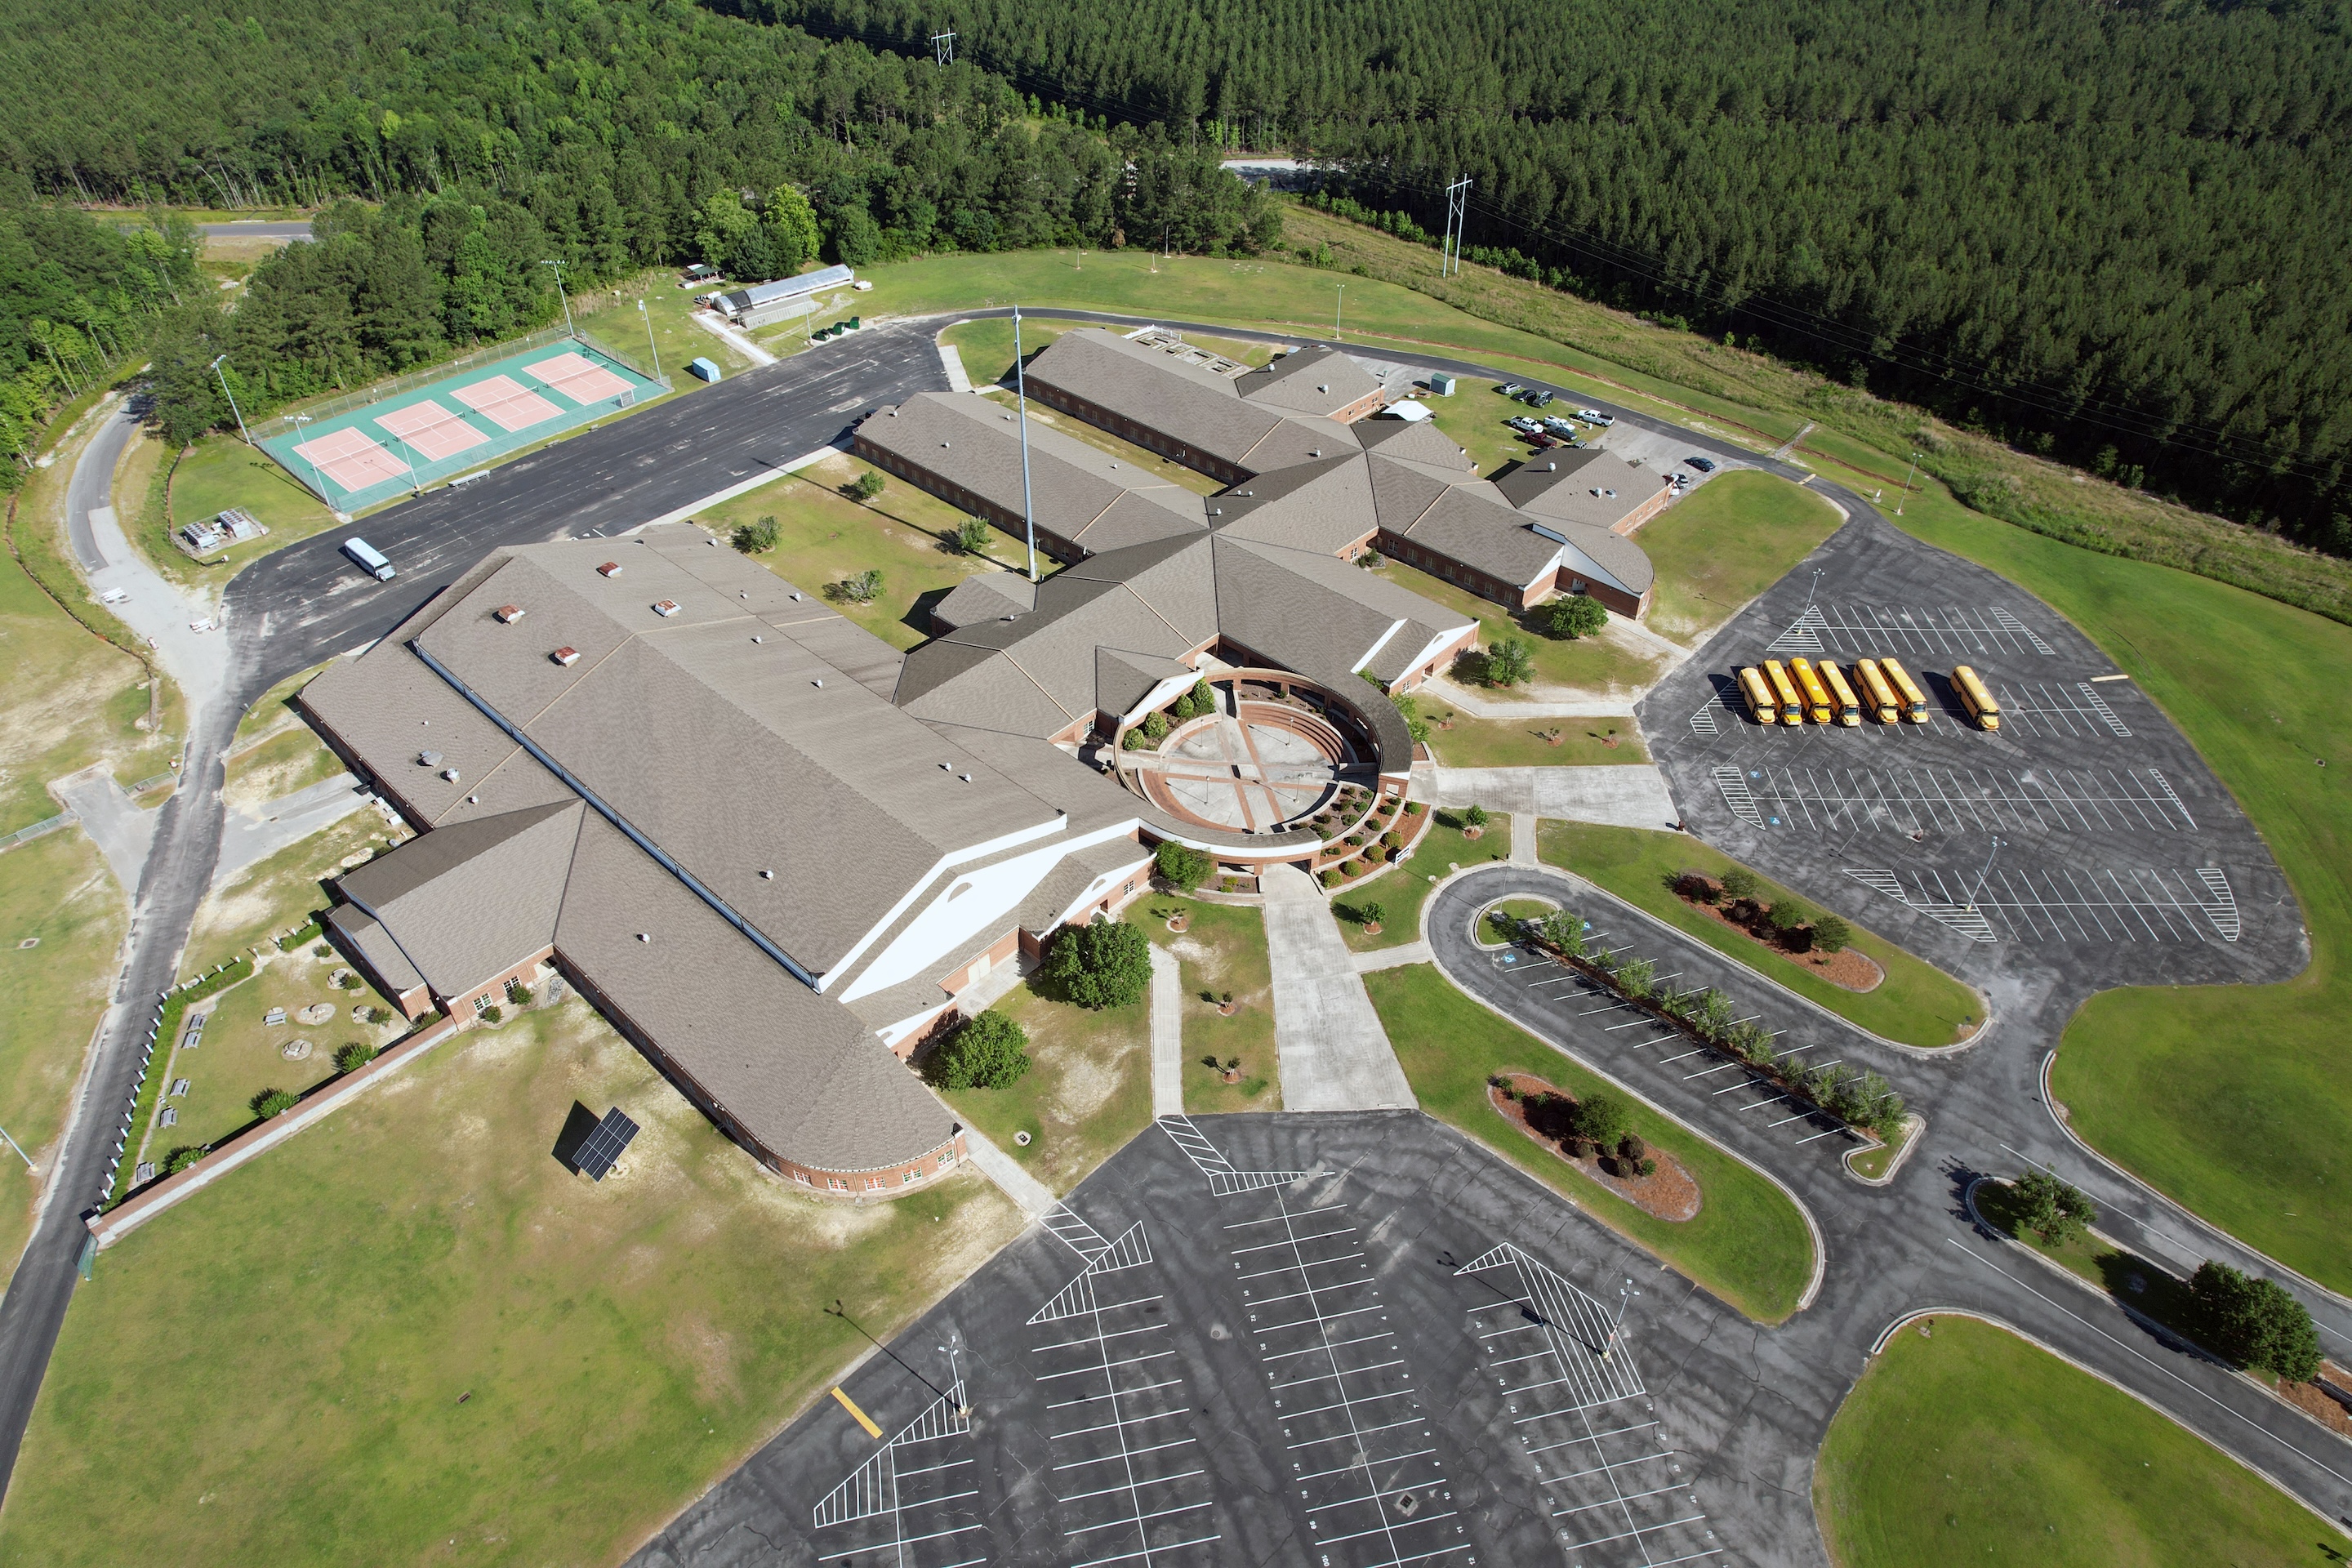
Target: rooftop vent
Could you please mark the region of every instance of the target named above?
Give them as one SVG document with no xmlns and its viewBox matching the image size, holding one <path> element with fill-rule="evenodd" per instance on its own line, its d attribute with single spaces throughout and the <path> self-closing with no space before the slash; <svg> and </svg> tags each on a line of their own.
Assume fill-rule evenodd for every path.
<svg viewBox="0 0 2352 1568">
<path fill-rule="evenodd" d="M 820 678 L 814 679 L 813 684 L 815 687 L 821 689 L 825 682 Z"/>
<path fill-rule="evenodd" d="M 651 940 L 650 932 L 642 932 L 636 933 L 637 940 L 641 942 L 649 943 Z"/>
<path fill-rule="evenodd" d="M 678 613 L 680 607 L 675 600 L 665 599 L 655 603 L 652 607 L 657 615 L 666 617 L 673 616 Z"/>
<path fill-rule="evenodd" d="M 460 770 L 455 767 L 451 767 L 442 771 L 441 776 L 448 782 L 457 783 L 460 781 Z"/>
<path fill-rule="evenodd" d="M 802 601 L 803 597 L 802 594 L 798 591 L 794 591 L 790 594 L 791 600 L 796 603 Z"/>
<path fill-rule="evenodd" d="M 1328 394 L 1329 390 L 1328 384 L 1318 384 L 1318 393 Z"/>
<path fill-rule="evenodd" d="M 971 773 L 965 773 L 958 775 L 961 782 L 968 784 L 971 783 L 972 779 Z"/>
<path fill-rule="evenodd" d="M 1612 499 L 1616 499 L 1617 492 L 1612 489 L 1603 489 L 1601 493 L 1605 498 Z"/>
<path fill-rule="evenodd" d="M 1310 457 L 1318 458 L 1323 455 L 1321 447 L 1310 449 Z"/>
<path fill-rule="evenodd" d="M 443 761 L 442 754 L 436 751 L 426 750 L 420 752 L 417 759 L 418 764 L 429 768 L 438 768 Z"/>
<path fill-rule="evenodd" d="M 599 565 L 597 571 L 600 575 L 610 578 L 619 575 L 624 568 L 616 562 L 609 561 Z"/>
<path fill-rule="evenodd" d="M 763 642 L 763 636 L 756 634 L 752 636 L 751 640 L 755 644 L 760 644 Z"/>
<path fill-rule="evenodd" d="M 941 446 L 944 450 L 951 447 L 951 442 L 946 441 L 942 441 Z"/>
<path fill-rule="evenodd" d="M 469 794 L 467 799 L 467 805 L 479 805 L 479 798 L 478 794 Z"/>
<path fill-rule="evenodd" d="M 580 656 L 576 648 L 568 646 L 556 648 L 551 655 L 551 660 L 560 666 L 568 667 L 577 662 Z"/>
<path fill-rule="evenodd" d="M 1555 472 L 1559 469 L 1556 460 L 1546 464 L 1545 471 L 1549 472 Z"/>
<path fill-rule="evenodd" d="M 496 617 L 501 624 L 511 624 L 522 618 L 526 612 L 521 606 L 510 604 L 499 606 L 494 613 Z"/>
<path fill-rule="evenodd" d="M 761 879 L 772 880 L 775 873 L 771 869 L 763 869 L 759 873 Z"/>
</svg>

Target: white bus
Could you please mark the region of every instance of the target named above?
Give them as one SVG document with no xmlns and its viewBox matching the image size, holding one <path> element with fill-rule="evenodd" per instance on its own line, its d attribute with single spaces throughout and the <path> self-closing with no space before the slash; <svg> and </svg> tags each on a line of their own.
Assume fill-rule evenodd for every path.
<svg viewBox="0 0 2352 1568">
<path fill-rule="evenodd" d="M 344 553 L 379 581 L 392 581 L 396 575 L 395 569 L 387 558 L 361 537 L 354 536 L 343 542 L 342 550 Z"/>
</svg>

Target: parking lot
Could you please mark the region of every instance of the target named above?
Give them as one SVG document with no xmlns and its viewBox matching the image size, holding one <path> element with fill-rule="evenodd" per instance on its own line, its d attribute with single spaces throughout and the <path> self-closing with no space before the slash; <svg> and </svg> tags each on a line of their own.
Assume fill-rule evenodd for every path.
<svg viewBox="0 0 2352 1568">
<path fill-rule="evenodd" d="M 2105 981 L 2144 978 L 2211 982 L 2293 971 L 2301 945 L 2301 921 L 2275 864 L 2204 762 L 2129 678 L 2062 618 L 2012 584 L 1863 515 L 1730 622 L 1643 702 L 1637 712 L 1689 829 L 1822 903 L 1980 979 L 2018 946 L 2064 949 Z M 1738 667 L 1800 657 L 1847 665 L 1865 656 L 1901 658 L 1928 698 L 1927 723 L 1765 726 L 1751 720 L 1735 685 Z M 1984 731 L 1968 720 L 1948 673 L 1958 663 L 1973 667 L 2002 708 L 2000 728 Z"/>
<path fill-rule="evenodd" d="M 828 1396 L 646 1546 L 638 1563 L 917 1565 L 1292 1563 L 1331 1568 L 1564 1563 L 1588 1568 L 1803 1556 L 1813 1533 L 1802 1472 L 1838 1396 L 1833 1379 L 1797 1378 L 1760 1412 L 1737 1318 L 1496 1160 L 1418 1112 L 1174 1120 L 1139 1137 L 1077 1188 L 1053 1226 L 1035 1228 L 844 1381 L 843 1391 L 886 1435 L 877 1441 Z M 1749 1458 L 1725 1468 L 1710 1457 L 1735 1436 Z"/>
</svg>

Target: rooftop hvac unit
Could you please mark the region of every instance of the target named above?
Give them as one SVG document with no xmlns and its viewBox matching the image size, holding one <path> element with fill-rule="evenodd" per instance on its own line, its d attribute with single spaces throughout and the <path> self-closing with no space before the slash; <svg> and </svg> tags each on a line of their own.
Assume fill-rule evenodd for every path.
<svg viewBox="0 0 2352 1568">
<path fill-rule="evenodd" d="M 676 601 L 666 599 L 656 603 L 651 606 L 657 615 L 666 617 L 672 616 L 677 614 L 680 607 Z"/>
<path fill-rule="evenodd" d="M 580 656 L 576 648 L 568 646 L 556 648 L 551 655 L 551 660 L 560 666 L 568 668 L 577 662 Z"/>
<path fill-rule="evenodd" d="M 617 562 L 608 561 L 597 566 L 598 574 L 607 578 L 612 578 L 621 574 L 624 569 Z"/>
<path fill-rule="evenodd" d="M 526 613 L 523 607 L 516 605 L 509 604 L 499 606 L 495 613 L 496 617 L 501 624 L 511 624 L 522 618 Z"/>
</svg>

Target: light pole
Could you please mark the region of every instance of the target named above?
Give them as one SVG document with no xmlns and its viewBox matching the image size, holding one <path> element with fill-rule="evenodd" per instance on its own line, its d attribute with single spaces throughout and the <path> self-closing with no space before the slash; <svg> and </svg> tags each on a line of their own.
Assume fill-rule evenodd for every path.
<svg viewBox="0 0 2352 1568">
<path fill-rule="evenodd" d="M 2003 841 L 1995 836 L 1984 865 L 1966 907 L 1968 912 L 1977 913 L 1977 902 L 1998 851 L 2005 846 Z"/>
<path fill-rule="evenodd" d="M 332 511 L 333 507 L 323 488 L 323 480 L 315 458 L 305 453 L 306 459 L 312 468 L 314 478 L 314 489 L 322 502 Z M 291 416 L 297 426 L 298 448 L 305 444 L 299 440 L 301 431 L 301 426 L 311 421 L 314 416 L 298 414 Z"/>
<path fill-rule="evenodd" d="M 1029 575 L 1034 585 L 1038 580 L 1030 469 L 1029 451 L 1026 441 L 1025 404 L 1025 369 L 1023 363 L 1021 317 L 1017 303 L 1013 309 L 1016 340 L 1016 397 L 1019 409 L 1024 488 L 1024 511 L 1028 550 Z"/>
<path fill-rule="evenodd" d="M 1916 472 L 1916 448 L 1911 455 L 1910 466 L 1906 469 L 1906 476 L 1904 485 L 1904 500 L 1898 502 L 1895 515 L 1900 516 L 1904 515 L 1904 505 L 1907 500 L 1913 476 Z"/>
<path fill-rule="evenodd" d="M 1609 1361 L 1621 1338 L 1622 1326 L 1632 1299 L 1638 1297 L 1639 1292 L 1633 1289 L 1633 1280 L 1628 1277 L 1621 1287 L 1621 1302 L 1619 1310 L 1612 1323 L 1601 1357 L 1603 1362 Z"/>
<path fill-rule="evenodd" d="M 577 334 L 572 323 L 568 305 L 568 294 L 563 288 L 560 260 L 544 260 L 541 263 L 554 269 L 560 298 L 562 301 L 568 336 L 576 338 Z"/>
<path fill-rule="evenodd" d="M 1335 306 L 1335 323 L 1334 335 L 1336 340 L 1340 334 L 1340 324 L 1344 305 L 1344 283 L 1338 284 L 1338 302 Z"/>
<path fill-rule="evenodd" d="M 249 447 L 254 445 L 242 419 L 241 411 L 220 367 L 228 356 L 224 353 L 211 363 L 210 368 L 215 373 L 230 403 L 240 431 L 240 435 Z"/>
<path fill-rule="evenodd" d="M 637 307 L 645 322 L 648 336 L 648 342 L 656 384 L 664 381 L 660 368 L 657 347 L 650 322 L 649 313 L 644 298 L 640 297 L 637 301 Z"/>
<path fill-rule="evenodd" d="M 20 1159 L 24 1161 L 29 1173 L 35 1169 L 34 1163 L 13 1138 L 5 1132 L 5 1128 L 0 1128 L 0 1141 L 5 1141 L 9 1148 L 17 1153 Z"/>
</svg>

